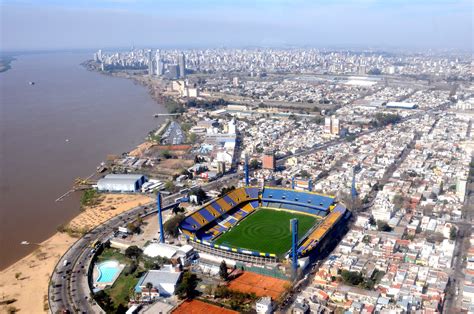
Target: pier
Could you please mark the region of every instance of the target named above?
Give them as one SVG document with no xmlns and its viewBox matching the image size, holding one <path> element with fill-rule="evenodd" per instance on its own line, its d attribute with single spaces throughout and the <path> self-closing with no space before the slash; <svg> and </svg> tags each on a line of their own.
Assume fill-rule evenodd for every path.
<svg viewBox="0 0 474 314">
<path fill-rule="evenodd" d="M 165 116 L 178 116 L 182 114 L 180 113 L 156 113 L 153 115 L 156 119 L 156 117 Z"/>
</svg>

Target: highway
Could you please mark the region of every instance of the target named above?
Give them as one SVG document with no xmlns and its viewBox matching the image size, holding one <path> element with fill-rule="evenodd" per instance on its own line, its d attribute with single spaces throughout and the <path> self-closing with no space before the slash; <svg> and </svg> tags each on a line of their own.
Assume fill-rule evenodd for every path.
<svg viewBox="0 0 474 314">
<path fill-rule="evenodd" d="M 134 221 L 138 215 L 149 213 L 151 209 L 156 210 L 154 201 L 148 204 L 134 208 L 111 219 L 92 230 L 76 241 L 60 259 L 51 277 L 48 294 L 50 310 L 53 313 L 63 312 L 96 313 L 101 313 L 101 310 L 90 297 L 91 296 L 88 281 L 88 271 L 92 258 L 91 247 L 91 243 L 96 240 L 103 242 L 110 238 L 114 229 Z M 218 190 L 229 182 L 237 180 L 243 177 L 242 173 L 236 172 L 224 176 L 201 187 L 205 190 L 218 189 Z M 305 155 L 337 145 L 346 140 L 342 139 L 337 139 L 298 153 L 278 160 L 277 163 L 282 164 L 288 157 Z M 407 120 L 421 117 L 422 115 L 446 108 L 447 104 L 445 104 L 425 111 L 420 111 L 402 119 L 402 122 Z M 178 193 L 163 198 L 163 207 L 169 206 L 173 200 L 181 195 Z M 358 133 L 357 137 L 376 132 L 385 127 L 378 127 Z M 63 265 L 67 259 L 67 266 Z"/>
<path fill-rule="evenodd" d="M 156 211 L 155 202 L 151 202 L 134 208 L 115 217 L 98 226 L 76 241 L 63 256 L 59 260 L 51 277 L 48 294 L 49 304 L 51 313 L 71 312 L 78 313 L 104 313 L 89 296 L 91 296 L 88 281 L 88 271 L 92 258 L 91 245 L 96 239 L 103 242 L 112 237 L 114 228 L 125 225 L 136 220 L 137 215 L 141 215 Z M 238 179 L 243 175 L 240 173 L 233 173 L 201 186 L 205 190 L 219 189 L 228 182 Z M 164 209 L 170 208 L 170 204 L 174 206 L 174 200 L 178 197 L 183 195 L 176 193 L 163 198 L 163 205 Z M 68 264 L 64 266 L 66 259 Z"/>
</svg>

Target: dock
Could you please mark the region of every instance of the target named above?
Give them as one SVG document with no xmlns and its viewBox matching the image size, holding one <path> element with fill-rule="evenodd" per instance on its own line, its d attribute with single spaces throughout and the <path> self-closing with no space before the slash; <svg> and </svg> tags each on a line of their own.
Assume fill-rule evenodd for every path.
<svg viewBox="0 0 474 314">
<path fill-rule="evenodd" d="M 182 114 L 180 113 L 156 113 L 153 115 L 156 119 L 156 117 L 165 116 L 177 116 Z"/>
</svg>

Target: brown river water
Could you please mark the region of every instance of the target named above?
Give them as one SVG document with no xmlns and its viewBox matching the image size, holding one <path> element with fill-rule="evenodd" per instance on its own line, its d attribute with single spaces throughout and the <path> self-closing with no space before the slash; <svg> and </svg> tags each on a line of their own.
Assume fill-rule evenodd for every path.
<svg viewBox="0 0 474 314">
<path fill-rule="evenodd" d="M 160 121 L 152 117 L 154 113 L 165 112 L 165 108 L 154 101 L 149 95 L 146 88 L 126 79 L 112 77 L 88 71 L 79 64 L 92 57 L 90 53 L 51 53 L 20 55 L 12 64 L 12 68 L 0 74 L 0 267 L 1 270 L 35 249 L 35 245 L 20 245 L 21 241 L 40 243 L 56 232 L 57 226 L 68 221 L 79 213 L 79 193 L 73 194 L 60 202 L 54 202 L 57 198 L 70 189 L 75 178 L 88 176 L 108 154 L 121 154 L 139 144 L 151 129 L 157 127 Z"/>
</svg>

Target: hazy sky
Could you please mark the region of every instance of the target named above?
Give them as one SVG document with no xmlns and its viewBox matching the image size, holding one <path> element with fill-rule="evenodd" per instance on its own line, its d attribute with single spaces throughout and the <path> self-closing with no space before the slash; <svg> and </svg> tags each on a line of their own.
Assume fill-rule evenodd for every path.
<svg viewBox="0 0 474 314">
<path fill-rule="evenodd" d="M 0 0 L 1 20 L 1 30 L 0 47 L 1 51 L 16 50 L 129 47 L 190 47 L 277 46 L 300 45 L 320 47 L 401 48 L 413 48 L 418 49 L 439 48 L 471 50 L 473 46 L 473 6 L 471 0 L 448 1 L 444 0 L 265 0 L 258 1 L 238 0 L 100 0 Z"/>
</svg>

